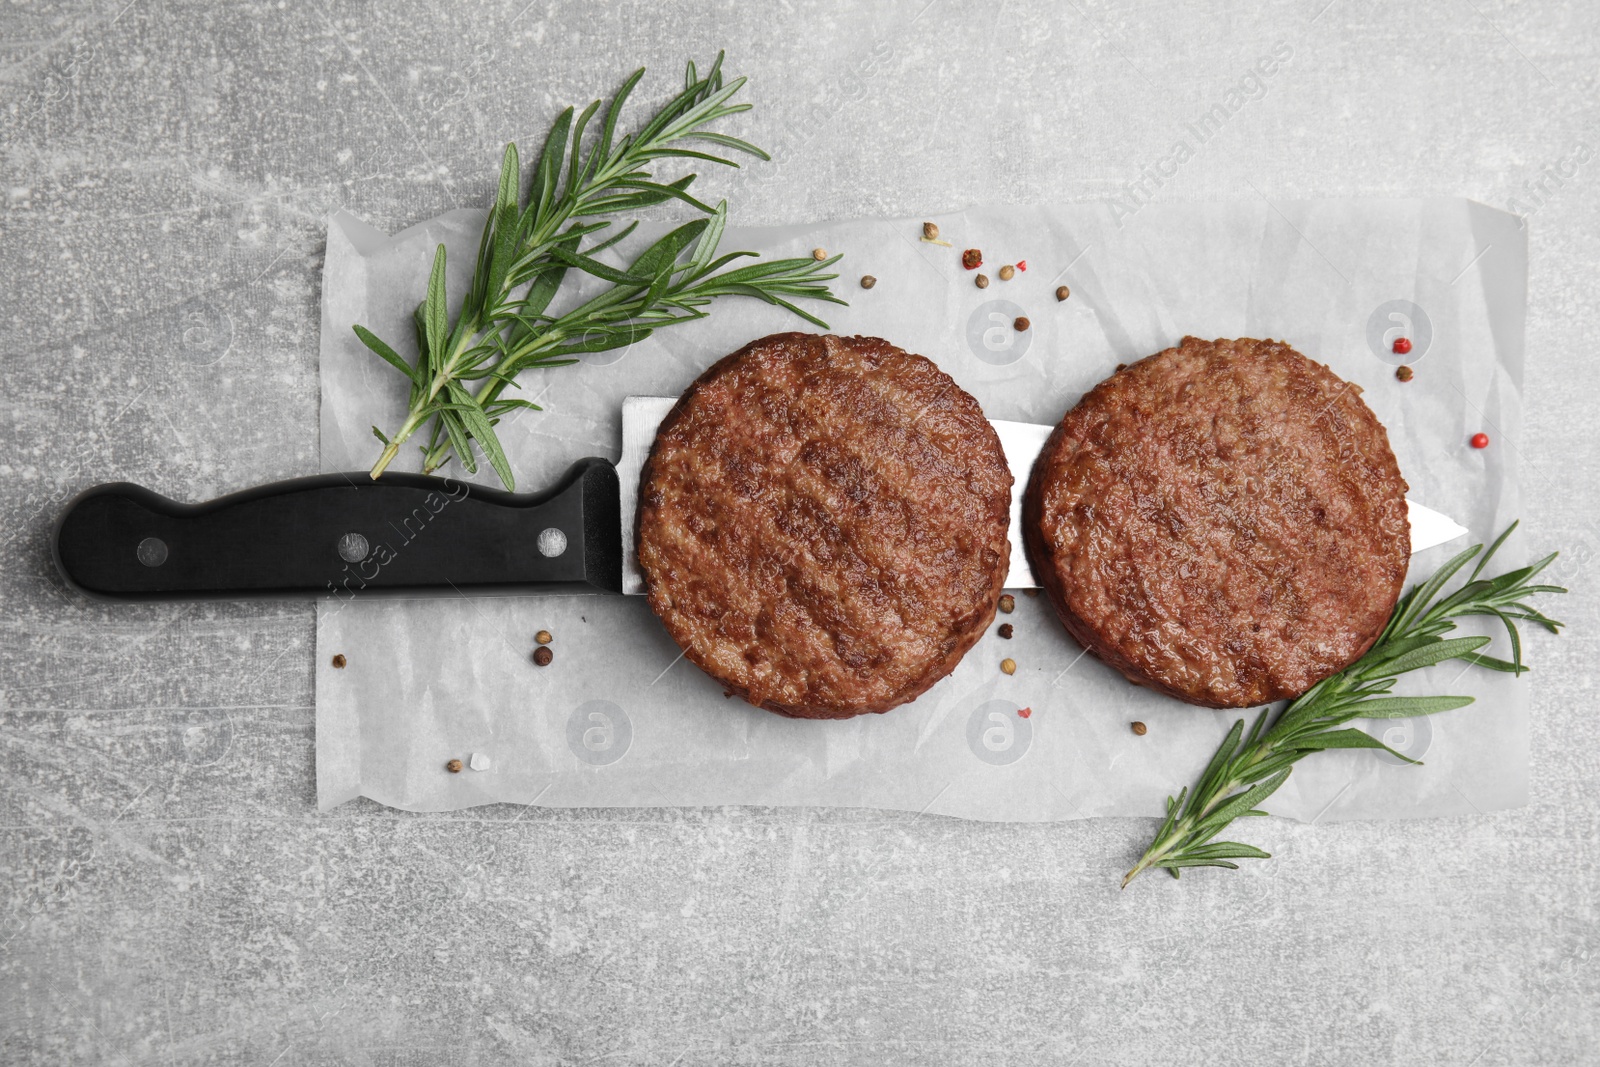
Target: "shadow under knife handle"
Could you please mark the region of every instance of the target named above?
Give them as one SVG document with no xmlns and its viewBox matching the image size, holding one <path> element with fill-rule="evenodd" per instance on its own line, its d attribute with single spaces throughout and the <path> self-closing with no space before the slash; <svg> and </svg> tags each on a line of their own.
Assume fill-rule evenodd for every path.
<svg viewBox="0 0 1600 1067">
<path fill-rule="evenodd" d="M 316 476 L 268 484 L 198 505 L 178 503 L 130 482 L 92 487 L 70 502 L 56 524 L 51 545 L 57 568 L 69 585 L 93 597 L 124 600 L 351 597 L 368 593 L 434 593 L 450 595 L 537 586 L 572 591 L 621 592 L 620 504 L 616 469 L 608 460 L 592 458 L 577 461 L 552 488 L 537 494 L 515 494 L 447 478 L 388 472 L 375 482 L 365 472 Z"/>
</svg>

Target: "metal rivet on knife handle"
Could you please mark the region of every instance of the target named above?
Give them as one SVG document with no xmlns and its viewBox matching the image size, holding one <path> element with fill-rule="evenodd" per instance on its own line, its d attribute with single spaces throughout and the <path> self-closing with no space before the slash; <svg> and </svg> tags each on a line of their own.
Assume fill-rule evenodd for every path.
<svg viewBox="0 0 1600 1067">
<path fill-rule="evenodd" d="M 568 540 L 564 532 L 557 528 L 552 527 L 542 530 L 537 539 L 537 546 L 540 554 L 548 558 L 558 557 L 566 551 L 568 544 Z"/>
<path fill-rule="evenodd" d="M 147 567 L 152 568 L 161 566 L 168 557 L 168 547 L 164 541 L 155 537 L 147 537 L 139 543 L 136 549 L 136 555 L 140 563 Z"/>
<path fill-rule="evenodd" d="M 365 559 L 369 552 L 369 543 L 362 534 L 355 532 L 348 532 L 341 537 L 337 544 L 337 550 L 340 557 L 349 563 L 358 563 Z"/>
</svg>

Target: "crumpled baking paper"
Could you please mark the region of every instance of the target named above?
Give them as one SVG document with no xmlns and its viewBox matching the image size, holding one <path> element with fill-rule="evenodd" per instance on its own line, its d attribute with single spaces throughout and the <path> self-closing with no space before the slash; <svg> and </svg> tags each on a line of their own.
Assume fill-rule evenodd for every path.
<svg viewBox="0 0 1600 1067">
<path fill-rule="evenodd" d="M 1070 640 L 1042 597 L 1016 596 L 1012 641 L 990 632 L 951 674 L 909 706 L 838 722 L 792 721 L 734 700 L 681 656 L 640 596 L 535 596 L 331 600 L 319 605 L 316 760 L 321 808 L 364 796 L 406 810 L 443 810 L 506 801 L 556 806 L 813 805 L 898 809 L 985 820 L 1035 821 L 1162 813 L 1163 798 L 1193 780 L 1239 712 L 1198 710 L 1130 685 Z M 1175 344 L 1183 336 L 1281 338 L 1357 385 L 1388 430 L 1413 498 L 1451 516 L 1486 541 L 1519 514 L 1516 469 L 1525 319 L 1526 236 L 1516 217 L 1462 199 L 1148 204 L 1132 216 L 1107 205 L 985 206 L 933 218 L 953 248 L 920 241 L 922 219 L 859 220 L 726 232 L 723 247 L 775 256 L 844 253 L 836 289 L 851 306 L 814 306 L 835 332 L 879 335 L 936 361 L 996 419 L 1054 423 L 1086 390 L 1122 364 Z M 1366 724 L 1422 767 L 1368 751 L 1329 752 L 1306 760 L 1266 807 L 1299 820 L 1436 816 L 1517 806 L 1527 801 L 1529 682 L 1454 663 L 1406 677 L 1400 691 L 1473 694 L 1476 704 L 1432 718 Z M 323 471 L 366 470 L 380 448 L 369 427 L 393 428 L 403 419 L 404 381 L 357 342 L 350 325 L 361 322 L 410 356 L 411 311 L 424 290 L 436 242 L 448 245 L 451 300 L 458 301 L 469 276 L 483 214 L 462 209 L 388 237 L 344 212 L 331 218 L 324 280 L 321 364 Z M 705 319 L 572 367 L 524 375 L 521 394 L 546 410 L 515 414 L 500 429 L 522 490 L 536 490 L 583 456 L 618 457 L 622 400 L 632 394 L 676 395 L 715 359 L 768 332 L 810 328 L 790 314 L 749 299 L 727 298 Z M 1413 582 L 1471 541 L 1464 539 L 1413 557 Z M 981 248 L 992 285 L 980 290 L 959 261 L 963 248 Z M 1398 383 L 1390 341 L 1409 337 L 1415 380 Z M 530 662 L 536 631 L 552 633 L 550 666 Z M 1520 532 L 1504 549 L 1504 563 L 1524 562 L 1533 550 Z M 487 756 L 488 770 L 447 773 L 447 760 Z M 1466 444 L 1481 429 L 1494 443 L 1482 451 Z M 409 446 L 394 469 L 417 468 Z M 1016 263 L 1014 279 L 999 281 L 998 267 Z"/>
</svg>

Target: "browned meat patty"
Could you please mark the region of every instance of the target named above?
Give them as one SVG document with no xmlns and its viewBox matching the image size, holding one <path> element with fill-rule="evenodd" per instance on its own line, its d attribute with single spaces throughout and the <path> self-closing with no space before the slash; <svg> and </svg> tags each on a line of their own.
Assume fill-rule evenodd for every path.
<svg viewBox="0 0 1600 1067">
<path fill-rule="evenodd" d="M 1068 630 L 1087 649 L 1137 683 L 1205 707 L 1240 707 L 1293 697 L 1359 658 L 1383 631 L 1401 590 L 1410 553 L 1405 484 L 1383 428 L 1352 385 L 1282 343 L 1249 339 L 1206 341 L 1186 336 L 1180 345 L 1128 366 L 1096 386 L 1064 417 L 1036 462 L 1024 500 L 1025 537 L 1034 570 Z"/>
<path fill-rule="evenodd" d="M 1007 533 L 1011 478 L 1000 443 L 976 401 L 930 361 L 877 339 L 787 333 L 764 338 L 719 361 L 698 378 L 662 423 L 642 475 L 637 549 L 651 606 L 690 660 L 748 702 L 796 718 L 841 718 L 889 709 L 912 699 L 950 672 L 991 623 L 1010 560 Z"/>
</svg>

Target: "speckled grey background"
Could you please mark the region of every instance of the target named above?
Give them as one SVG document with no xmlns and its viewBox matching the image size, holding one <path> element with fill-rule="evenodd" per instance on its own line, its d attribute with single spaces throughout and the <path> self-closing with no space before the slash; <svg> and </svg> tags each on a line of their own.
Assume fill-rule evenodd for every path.
<svg viewBox="0 0 1600 1067">
<path fill-rule="evenodd" d="M 0 470 L 10 500 L 0 532 L 0 1063 L 496 1064 L 501 1063 L 1574 1063 L 1600 1060 L 1600 859 L 1593 659 L 1597 651 L 1595 447 L 1600 7 L 1559 2 L 1304 0 L 1276 4 L 913 2 L 876 10 L 789 3 L 706 12 L 697 5 L 249 4 L 115 0 L 11 5 L 0 11 L 0 272 L 5 338 Z M 1279 40 L 1293 59 L 1158 191 L 1161 199 L 1463 194 L 1532 214 L 1526 427 L 1493 445 L 1522 453 L 1531 534 L 1570 551 L 1567 637 L 1534 641 L 1533 805 L 1519 812 L 1416 823 L 1250 826 L 1277 862 L 1115 889 L 1152 825 L 1143 819 L 1009 826 L 854 811 L 493 809 L 415 817 L 360 803 L 316 814 L 312 762 L 313 610 L 302 605 L 96 607 L 67 594 L 48 567 L 47 525 L 71 493 L 93 481 L 127 477 L 191 500 L 317 469 L 317 274 L 327 212 L 343 205 L 388 230 L 485 198 L 502 141 L 541 135 L 558 102 L 589 99 L 643 61 L 658 96 L 686 58 L 724 47 L 754 80 L 748 132 L 778 155 L 776 167 L 715 179 L 746 223 L 931 212 L 979 201 L 1074 200 L 1117 195 Z"/>
</svg>

